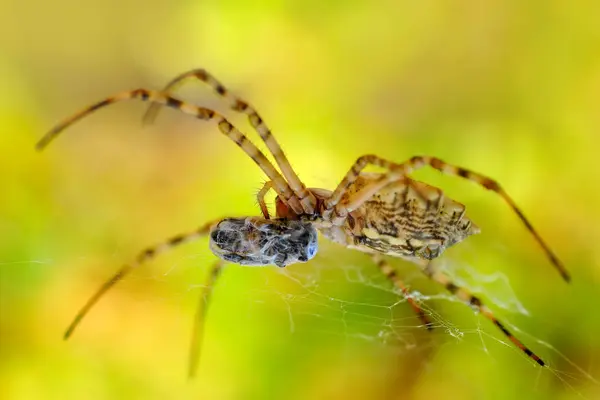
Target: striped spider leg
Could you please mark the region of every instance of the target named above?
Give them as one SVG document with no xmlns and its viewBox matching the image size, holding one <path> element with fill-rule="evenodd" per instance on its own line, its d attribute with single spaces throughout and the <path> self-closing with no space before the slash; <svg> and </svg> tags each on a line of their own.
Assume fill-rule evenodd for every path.
<svg viewBox="0 0 600 400">
<path fill-rule="evenodd" d="M 445 287 L 450 293 L 482 315 L 496 325 L 509 340 L 530 358 L 542 367 L 546 366 L 545 362 L 528 348 L 507 329 L 505 325 L 497 319 L 493 313 L 479 298 L 475 296 L 466 289 L 455 284 L 450 276 L 443 272 L 435 269 L 433 262 L 429 262 L 422 270 L 429 278 Z"/>
<path fill-rule="evenodd" d="M 259 135 L 275 159 L 283 175 L 294 192 L 302 204 L 305 214 L 313 214 L 316 206 L 316 200 L 313 194 L 307 190 L 305 186 L 301 181 L 266 124 L 255 109 L 247 102 L 233 95 L 213 76 L 203 69 L 193 69 L 180 74 L 167 84 L 161 92 L 168 95 L 179 87 L 187 80 L 193 78 L 205 83 L 213 89 L 215 93 L 224 98 L 228 103 L 231 109 L 237 112 L 246 114 L 250 123 Z M 161 104 L 158 102 L 150 105 L 143 118 L 144 124 L 149 124 L 153 122 L 157 116 L 160 109 Z M 263 203 L 261 206 L 264 215 Z"/>
<path fill-rule="evenodd" d="M 391 265 L 380 253 L 375 253 L 371 256 L 373 261 L 377 266 L 385 277 L 392 281 L 395 286 L 400 289 L 404 297 L 423 324 L 428 330 L 433 330 L 433 324 L 427 315 L 422 309 L 416 300 L 412 297 L 408 288 L 403 281 L 397 274 L 396 270 Z"/>
<path fill-rule="evenodd" d="M 214 230 L 220 221 L 216 220 L 205 224 L 196 230 L 192 232 L 176 235 L 165 241 L 156 245 L 148 247 L 141 251 L 133 261 L 121 267 L 111 278 L 107 280 L 85 304 L 78 312 L 68 327 L 64 335 L 65 340 L 71 336 L 82 320 L 105 293 L 132 271 L 140 267 L 157 256 L 170 250 L 180 245 L 194 241 L 204 237 Z M 209 285 L 205 286 L 202 298 L 209 297 L 211 289 L 210 285 L 216 276 L 221 267 L 221 263 L 216 263 L 212 269 L 209 280 Z M 199 337 L 201 330 L 195 326 L 193 338 Z M 204 307 L 199 307 L 198 315 L 204 314 Z M 192 349 L 196 349 L 199 347 L 194 343 L 197 339 L 193 339 L 192 344 Z"/>
<path fill-rule="evenodd" d="M 272 183 L 273 188 L 284 203 L 290 207 L 293 211 L 299 214 L 304 213 L 304 208 L 299 200 L 297 195 L 265 156 L 247 137 L 220 114 L 210 109 L 193 105 L 156 91 L 141 88 L 136 90 L 126 91 L 104 99 L 84 109 L 61 122 L 43 136 L 36 145 L 37 149 L 41 151 L 61 133 L 71 125 L 97 110 L 120 101 L 135 99 L 145 101 L 149 101 L 173 108 L 202 120 L 214 122 L 222 133 L 236 144 L 258 165 L 269 178 Z M 285 157 L 282 151 L 281 156 Z"/>
</svg>

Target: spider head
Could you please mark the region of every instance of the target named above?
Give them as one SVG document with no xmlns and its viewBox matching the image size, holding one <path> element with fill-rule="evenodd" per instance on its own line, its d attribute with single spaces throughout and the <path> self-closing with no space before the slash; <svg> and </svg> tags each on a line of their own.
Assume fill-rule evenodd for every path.
<svg viewBox="0 0 600 400">
<path fill-rule="evenodd" d="M 314 257 L 318 249 L 316 229 L 309 223 L 296 220 L 278 219 L 273 220 L 251 217 L 245 218 L 228 218 L 219 222 L 210 232 L 210 249 L 218 258 L 241 265 L 252 266 L 276 265 L 281 267 L 300 262 L 306 262 Z"/>
</svg>

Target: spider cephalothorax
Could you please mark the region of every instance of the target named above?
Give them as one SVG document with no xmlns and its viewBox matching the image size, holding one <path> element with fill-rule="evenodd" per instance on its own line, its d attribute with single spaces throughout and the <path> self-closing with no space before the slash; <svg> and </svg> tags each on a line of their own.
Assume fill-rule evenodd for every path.
<svg viewBox="0 0 600 400">
<path fill-rule="evenodd" d="M 214 122 L 222 134 L 238 145 L 263 171 L 269 179 L 256 195 L 263 217 L 232 218 L 206 223 L 195 231 L 173 237 L 165 242 L 142 251 L 132 263 L 124 266 L 96 292 L 78 313 L 64 335 L 68 338 L 88 311 L 103 294 L 131 270 L 164 251 L 180 244 L 210 235 L 210 249 L 219 257 L 212 270 L 202 298 L 207 301 L 224 260 L 243 265 L 286 265 L 310 260 L 317 251 L 317 229 L 326 237 L 335 242 L 370 254 L 383 274 L 400 290 L 426 327 L 432 328 L 430 321 L 392 266 L 381 255 L 405 258 L 417 264 L 426 275 L 496 325 L 505 336 L 532 360 L 544 367 L 544 362 L 511 333 L 475 295 L 454 283 L 453 279 L 430 262 L 441 255 L 445 249 L 480 231 L 466 216 L 464 205 L 445 197 L 440 189 L 411 179 L 407 176 L 415 170 L 428 166 L 446 174 L 467 179 L 497 194 L 509 205 L 545 252 L 552 263 L 566 281 L 570 279 L 567 271 L 513 201 L 497 182 L 483 175 L 429 156 L 415 156 L 399 164 L 374 155 L 360 156 L 333 191 L 317 188 L 307 189 L 292 167 L 276 139 L 256 110 L 246 102 L 230 94 L 224 86 L 202 68 L 183 73 L 170 82 L 162 92 L 140 89 L 123 92 L 95 103 L 57 125 L 38 142 L 37 148 L 41 150 L 67 127 L 94 111 L 121 100 L 136 99 L 153 102 L 144 119 L 148 123 L 155 117 L 161 105 L 173 108 L 202 120 Z M 210 85 L 216 93 L 228 101 L 232 110 L 245 114 L 277 163 L 278 170 L 247 137 L 216 111 L 184 102 L 168 94 L 188 78 L 195 78 Z M 204 309 L 204 300 L 197 315 L 190 359 L 190 376 L 194 373 L 200 348 Z M 270 218 L 264 195 L 271 189 L 276 193 L 276 220 Z M 369 175 L 363 170 L 368 166 L 380 167 L 387 172 Z"/>
<path fill-rule="evenodd" d="M 253 217 L 244 218 L 228 218 L 221 221 L 211 230 L 209 246 L 212 252 L 221 259 L 242 265 L 251 266 L 277 265 L 281 267 L 300 262 L 306 262 L 314 257 L 318 250 L 317 232 L 312 224 L 296 220 L 275 219 L 271 220 Z"/>
</svg>

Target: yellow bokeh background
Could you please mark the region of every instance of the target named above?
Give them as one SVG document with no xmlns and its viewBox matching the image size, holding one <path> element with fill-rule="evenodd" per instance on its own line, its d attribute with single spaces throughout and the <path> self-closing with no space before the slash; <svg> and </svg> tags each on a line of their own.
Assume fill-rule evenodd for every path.
<svg viewBox="0 0 600 400">
<path fill-rule="evenodd" d="M 501 399 L 600 398 L 600 327 L 598 289 L 600 282 L 600 166 L 600 4 L 596 1 L 355 1 L 144 1 L 0 1 L 0 399 L 157 398 L 250 399 Z M 158 89 L 177 74 L 198 66 L 210 70 L 232 91 L 256 106 L 307 186 L 333 188 L 357 157 L 370 152 L 399 162 L 419 153 L 431 155 L 494 177 L 505 187 L 573 274 L 573 282 L 565 285 L 502 199 L 470 183 L 422 170 L 415 176 L 440 187 L 466 205 L 483 232 L 446 253 L 457 274 L 467 264 L 485 277 L 500 271 L 529 316 L 498 307 L 492 286 L 470 279 L 485 298 L 551 366 L 543 371 L 523 356 L 489 322 L 450 300 L 432 301 L 431 308 L 464 335 L 457 338 L 442 327 L 431 334 L 422 331 L 405 302 L 393 308 L 403 322 L 390 341 L 378 340 L 376 331 L 354 326 L 350 335 L 341 330 L 353 317 L 341 317 L 335 300 L 323 300 L 325 312 L 318 317 L 311 299 L 298 300 L 323 268 L 325 277 L 318 293 L 346 298 L 351 304 L 395 304 L 397 295 L 355 283 L 342 272 L 350 264 L 374 280 L 376 273 L 365 255 L 324 243 L 311 264 L 289 267 L 300 279 L 300 288 L 274 268 L 227 268 L 213 297 L 198 378 L 186 381 L 186 356 L 195 304 L 213 256 L 203 241 L 173 251 L 119 284 L 92 311 L 69 342 L 61 339 L 64 328 L 95 288 L 141 248 L 215 218 L 259 214 L 254 195 L 264 180 L 259 169 L 213 126 L 167 110 L 154 127 L 142 129 L 140 119 L 145 106 L 136 102 L 114 105 L 73 126 L 43 153 L 34 152 L 34 143 L 60 119 L 110 94 L 139 87 Z M 191 83 L 180 92 L 181 97 L 224 112 L 257 143 L 258 138 L 242 116 L 232 114 L 207 88 Z M 411 278 L 411 287 L 429 295 L 444 290 L 422 278 Z M 414 276 L 416 268 L 395 260 L 398 271 Z"/>
</svg>

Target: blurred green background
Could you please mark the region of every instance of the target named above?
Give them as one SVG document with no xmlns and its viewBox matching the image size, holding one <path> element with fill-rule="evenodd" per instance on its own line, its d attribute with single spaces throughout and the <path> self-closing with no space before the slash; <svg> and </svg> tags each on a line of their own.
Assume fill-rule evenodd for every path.
<svg viewBox="0 0 600 400">
<path fill-rule="evenodd" d="M 0 397 L 4 399 L 80 398 L 329 399 L 499 399 L 600 398 L 600 327 L 598 291 L 600 280 L 600 167 L 600 3 L 596 1 L 377 1 L 113 1 L 0 1 L 0 326 Z M 171 252 L 123 281 L 98 304 L 68 343 L 60 339 L 71 318 L 98 286 L 141 248 L 217 217 L 259 214 L 254 195 L 265 179 L 251 161 L 212 126 L 166 110 L 153 128 L 141 129 L 143 103 L 116 104 L 75 125 L 40 155 L 32 146 L 54 123 L 87 105 L 122 90 L 143 87 L 159 89 L 176 74 L 195 67 L 207 68 L 235 93 L 253 103 L 275 133 L 300 176 L 308 186 L 332 188 L 358 156 L 369 153 L 400 161 L 416 154 L 430 154 L 498 179 L 572 272 L 573 284 L 565 285 L 506 205 L 491 193 L 458 179 L 423 170 L 415 176 L 445 189 L 448 195 L 466 204 L 483 232 L 445 254 L 446 265 L 513 326 L 519 337 L 551 365 L 545 371 L 532 364 L 487 321 L 456 302 L 403 261 L 393 262 L 412 288 L 432 297 L 425 302 L 440 325 L 432 334 L 422 331 L 410 310 L 362 254 L 324 243 L 312 263 L 279 269 L 228 267 L 217 287 L 210 310 L 199 375 L 193 382 L 186 382 L 187 352 L 194 308 L 212 258 L 204 240 Z M 245 118 L 232 114 L 207 88 L 191 83 L 180 92 L 183 98 L 220 110 L 258 142 Z M 530 314 L 519 312 L 519 302 Z"/>
</svg>

